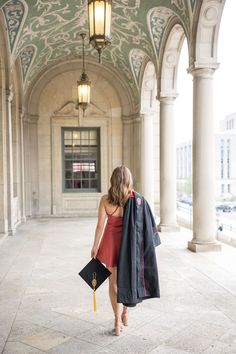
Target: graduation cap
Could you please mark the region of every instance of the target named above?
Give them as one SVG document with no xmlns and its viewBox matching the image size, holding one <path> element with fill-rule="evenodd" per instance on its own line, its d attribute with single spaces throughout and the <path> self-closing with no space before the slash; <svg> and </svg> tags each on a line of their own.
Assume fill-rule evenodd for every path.
<svg viewBox="0 0 236 354">
<path fill-rule="evenodd" d="M 96 296 L 95 292 L 98 288 L 111 274 L 111 272 L 97 259 L 92 258 L 88 264 L 78 273 L 87 284 L 92 288 L 93 292 L 93 301 L 94 311 L 96 311 Z"/>
</svg>

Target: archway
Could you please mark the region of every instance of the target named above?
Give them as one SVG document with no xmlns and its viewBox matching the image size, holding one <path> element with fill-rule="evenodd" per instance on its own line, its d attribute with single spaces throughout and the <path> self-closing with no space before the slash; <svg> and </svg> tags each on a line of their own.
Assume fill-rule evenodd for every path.
<svg viewBox="0 0 236 354">
<path fill-rule="evenodd" d="M 149 61 L 145 68 L 142 80 L 141 95 L 141 186 L 143 194 L 149 202 L 150 206 L 155 212 L 159 211 L 159 142 L 160 141 L 159 134 L 159 105 L 157 99 L 157 80 L 155 67 L 153 63 Z"/>
<path fill-rule="evenodd" d="M 124 126 L 127 120 L 131 121 L 130 127 L 132 131 L 132 125 L 135 107 L 131 93 L 120 77 L 108 69 L 98 70 L 97 64 L 88 63 L 86 71 L 92 83 L 90 107 L 86 110 L 84 116 L 77 108 L 76 97 L 73 93 L 73 87 L 76 87 L 76 78 L 80 77 L 80 63 L 74 61 L 52 67 L 40 77 L 33 87 L 32 91 L 28 93 L 27 118 L 28 122 L 25 128 L 29 135 L 27 140 L 31 142 L 29 164 L 25 167 L 30 170 L 31 178 L 30 191 L 26 197 L 31 199 L 27 201 L 33 215 L 93 215 L 97 213 L 98 202 L 102 193 L 106 192 L 109 185 L 109 179 L 112 169 L 127 160 L 132 161 L 132 140 L 128 142 L 130 147 L 125 148 L 129 131 Z M 91 138 L 92 134 L 96 135 L 96 143 L 92 146 Z M 83 145 L 82 139 L 91 139 L 87 144 Z M 71 141 L 69 136 L 77 137 L 75 142 Z M 34 161 L 33 169 L 30 161 Z M 86 135 L 88 138 L 78 138 Z M 72 162 L 68 161 L 70 155 Z M 84 162 L 81 160 L 83 154 Z M 127 165 L 132 169 L 132 165 Z"/>
<path fill-rule="evenodd" d="M 159 96 L 160 102 L 160 222 L 159 229 L 162 231 L 180 231 L 176 221 L 176 158 L 175 135 L 174 103 L 177 96 L 177 77 L 179 58 L 185 35 L 183 27 L 178 22 L 170 27 L 166 40 L 161 62 L 161 67 L 160 90 Z"/>
</svg>

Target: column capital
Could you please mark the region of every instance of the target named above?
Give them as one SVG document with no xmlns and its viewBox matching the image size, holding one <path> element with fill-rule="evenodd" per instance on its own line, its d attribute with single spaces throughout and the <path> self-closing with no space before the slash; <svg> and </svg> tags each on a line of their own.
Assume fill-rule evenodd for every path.
<svg viewBox="0 0 236 354">
<path fill-rule="evenodd" d="M 127 116 L 122 116 L 122 120 L 124 124 L 131 124 L 131 123 L 140 121 L 141 117 L 141 114 L 135 114 Z"/>
<path fill-rule="evenodd" d="M 39 117 L 39 115 L 26 114 L 25 112 L 21 114 L 21 120 L 22 118 L 24 122 L 29 123 L 35 123 L 35 125 L 38 121 Z"/>
<path fill-rule="evenodd" d="M 210 67 L 198 67 L 192 66 L 187 69 L 188 73 L 192 75 L 193 77 L 197 77 L 204 78 L 212 79 L 215 72 L 216 68 Z"/>
<path fill-rule="evenodd" d="M 14 96 L 12 88 L 11 87 L 8 89 L 6 89 L 6 96 L 7 102 L 11 103 L 13 99 Z"/>
<path fill-rule="evenodd" d="M 145 112 L 142 112 L 140 115 L 141 119 L 153 119 L 153 117 L 158 113 L 155 111 L 149 111 Z"/>
<path fill-rule="evenodd" d="M 159 99 L 160 103 L 170 104 L 174 104 L 174 103 L 176 99 L 177 95 L 175 96 L 160 96 Z"/>
</svg>

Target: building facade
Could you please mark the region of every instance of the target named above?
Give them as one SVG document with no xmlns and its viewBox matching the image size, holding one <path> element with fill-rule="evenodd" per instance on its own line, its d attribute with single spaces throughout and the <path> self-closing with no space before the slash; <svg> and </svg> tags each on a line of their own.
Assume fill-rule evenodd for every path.
<svg viewBox="0 0 236 354">
<path fill-rule="evenodd" d="M 216 200 L 236 200 L 236 112 L 227 116 L 220 122 L 219 131 L 215 137 L 215 155 L 216 177 L 217 184 L 216 185 Z M 191 142 L 187 142 L 178 145 L 176 150 L 177 158 L 177 192 L 179 198 L 192 194 L 192 146 Z"/>
<path fill-rule="evenodd" d="M 236 200 L 236 113 L 226 116 L 225 119 L 220 122 L 220 130 L 218 134 L 216 134 L 216 167 L 217 189 L 217 197 L 224 200 Z"/>
</svg>

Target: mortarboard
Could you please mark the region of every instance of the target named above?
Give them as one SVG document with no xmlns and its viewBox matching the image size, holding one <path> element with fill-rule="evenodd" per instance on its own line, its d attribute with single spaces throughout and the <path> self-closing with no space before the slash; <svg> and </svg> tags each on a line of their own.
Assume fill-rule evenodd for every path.
<svg viewBox="0 0 236 354">
<path fill-rule="evenodd" d="M 94 311 L 96 311 L 96 297 L 95 292 L 98 288 L 111 274 L 111 272 L 97 259 L 92 258 L 88 264 L 78 273 L 83 279 L 93 290 L 93 299 Z"/>
</svg>

